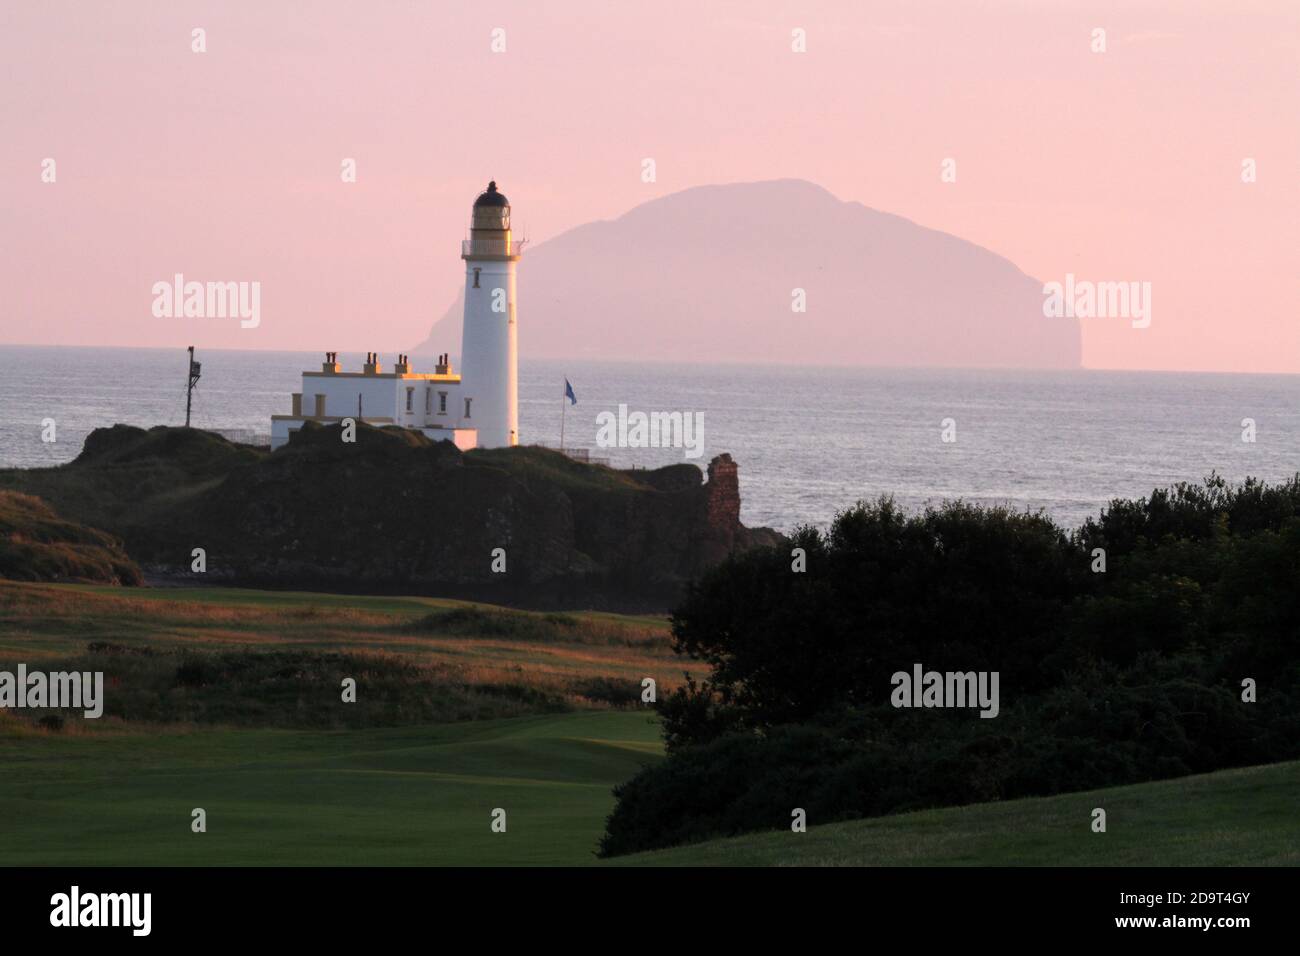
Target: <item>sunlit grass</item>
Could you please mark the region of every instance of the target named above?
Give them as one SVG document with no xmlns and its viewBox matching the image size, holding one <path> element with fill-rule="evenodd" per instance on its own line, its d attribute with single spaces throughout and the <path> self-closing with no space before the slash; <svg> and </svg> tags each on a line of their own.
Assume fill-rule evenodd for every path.
<svg viewBox="0 0 1300 956">
<path fill-rule="evenodd" d="M 670 651 L 667 621 L 663 618 L 594 612 L 540 613 L 437 598 L 341 595 L 220 588 L 120 588 L 89 585 L 35 584 L 0 581 L 0 665 L 79 660 L 108 653 L 111 660 L 94 668 L 122 666 L 122 653 L 146 651 L 169 655 L 144 676 L 135 660 L 131 674 L 165 690 L 164 679 L 186 655 L 295 653 L 304 657 L 337 655 L 393 673 L 396 666 L 419 668 L 400 679 L 410 685 L 482 687 L 495 694 L 514 687 L 578 708 L 603 707 L 630 696 L 645 677 L 653 677 L 663 692 L 681 682 L 683 662 Z"/>
</svg>

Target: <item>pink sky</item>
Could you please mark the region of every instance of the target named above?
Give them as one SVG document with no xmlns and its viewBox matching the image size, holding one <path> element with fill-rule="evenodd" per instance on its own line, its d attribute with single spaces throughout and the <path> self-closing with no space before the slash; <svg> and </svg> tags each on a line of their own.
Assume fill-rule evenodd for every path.
<svg viewBox="0 0 1300 956">
<path fill-rule="evenodd" d="M 1143 331 L 1122 322 L 1084 321 L 1084 361 L 1088 367 L 1300 372 L 1300 4 L 1290 0 L 967 3 L 578 2 L 456 3 L 431 0 L 41 3 L 0 6 L 0 289 L 0 343 L 399 350 L 421 341 L 463 282 L 459 246 L 473 197 L 493 175 L 513 201 L 515 223 L 535 243 L 592 219 L 614 217 L 645 200 L 694 185 L 791 177 L 987 246 L 1038 278 L 1151 281 L 1154 321 Z M 262 325 L 245 331 L 236 320 L 155 319 L 151 284 L 179 272 L 191 279 L 262 283 Z M 527 322 L 527 260 L 520 269 L 520 322 Z M 342 158 L 357 159 L 358 183 L 340 182 Z M 1092 28 L 1107 29 L 1107 53 L 1090 52 Z M 808 53 L 791 53 L 791 29 L 806 29 Z M 957 159 L 957 183 L 939 181 L 944 157 Z M 191 53 L 192 28 L 206 29 L 207 53 Z M 1241 183 L 1243 158 L 1257 160 L 1258 182 Z M 642 158 L 656 159 L 658 182 L 641 182 Z M 41 183 L 41 161 L 56 159 L 57 183 Z M 506 53 L 490 51 L 494 27 L 506 30 Z"/>
</svg>

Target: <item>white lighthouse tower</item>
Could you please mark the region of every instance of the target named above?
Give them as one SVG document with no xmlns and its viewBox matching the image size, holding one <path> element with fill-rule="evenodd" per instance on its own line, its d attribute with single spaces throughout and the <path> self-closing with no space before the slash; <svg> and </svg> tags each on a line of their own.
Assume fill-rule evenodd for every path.
<svg viewBox="0 0 1300 956">
<path fill-rule="evenodd" d="M 468 426 L 477 429 L 479 447 L 497 447 L 518 445 L 516 270 L 520 249 L 512 241 L 509 203 L 493 181 L 489 183 L 487 190 L 478 196 L 473 206 L 470 237 L 462 243 L 462 256 L 466 264 L 466 276 L 461 364 L 463 408 L 459 409 Z"/>
</svg>

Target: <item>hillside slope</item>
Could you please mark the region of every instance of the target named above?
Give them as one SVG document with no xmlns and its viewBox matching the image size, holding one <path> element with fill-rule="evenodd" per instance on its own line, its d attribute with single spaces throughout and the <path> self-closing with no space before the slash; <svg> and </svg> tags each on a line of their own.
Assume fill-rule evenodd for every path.
<svg viewBox="0 0 1300 956">
<path fill-rule="evenodd" d="M 1300 865 L 1300 818 L 1295 809 L 1300 787 L 1300 762 L 1286 762 L 1155 782 L 1062 795 L 917 812 L 810 827 L 802 834 L 781 830 L 620 857 L 605 861 L 614 865 L 698 866 L 831 865 L 856 866 L 948 866 L 973 865 L 1054 866 L 1219 866 Z M 1090 831 L 1092 809 L 1099 807 L 1107 811 L 1107 833 Z"/>
<path fill-rule="evenodd" d="M 61 517 L 48 504 L 33 496 L 0 490 L 0 577 L 25 581 L 62 581 L 137 584 L 141 581 L 140 571 L 112 536 Z"/>
</svg>

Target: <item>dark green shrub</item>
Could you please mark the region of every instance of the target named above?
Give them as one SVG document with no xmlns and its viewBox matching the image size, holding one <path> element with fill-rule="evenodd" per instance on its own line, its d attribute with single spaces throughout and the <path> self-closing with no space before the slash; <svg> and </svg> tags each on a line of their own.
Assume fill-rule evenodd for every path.
<svg viewBox="0 0 1300 956">
<path fill-rule="evenodd" d="M 921 808 L 1091 789 L 1300 757 L 1300 477 L 1273 488 L 1251 480 L 1235 488 L 1213 476 L 1200 486 L 1180 485 L 1137 501 L 1117 501 L 1071 536 L 1043 516 L 953 503 L 908 516 L 886 499 L 841 513 L 828 533 L 802 528 L 791 543 L 806 550 L 807 571 L 795 573 L 787 549 L 755 550 L 721 564 L 694 583 L 672 617 L 674 647 L 711 665 L 709 680 L 690 680 L 659 703 L 669 758 L 620 787 L 601 852 L 613 854 L 788 824 L 791 808 L 803 807 L 816 822 Z M 892 709 L 890 675 L 919 663 L 928 671 L 999 671 L 1002 713 L 988 721 L 969 711 Z M 1106 550 L 1106 573 L 1091 570 L 1096 547 Z M 1259 686 L 1255 703 L 1241 700 L 1247 677 Z"/>
</svg>

